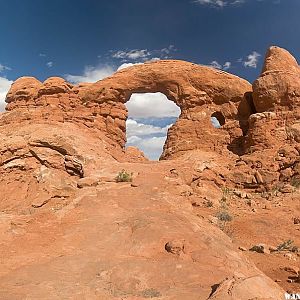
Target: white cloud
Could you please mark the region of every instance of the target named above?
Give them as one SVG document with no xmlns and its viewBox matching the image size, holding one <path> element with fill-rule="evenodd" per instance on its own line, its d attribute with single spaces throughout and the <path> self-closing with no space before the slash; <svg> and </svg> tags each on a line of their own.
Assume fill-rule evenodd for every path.
<svg viewBox="0 0 300 300">
<path fill-rule="evenodd" d="M 10 87 L 13 82 L 3 77 L 0 77 L 0 110 L 1 112 L 5 110 L 6 103 L 5 102 L 6 95 Z"/>
<path fill-rule="evenodd" d="M 169 45 L 168 47 L 160 49 L 159 51 L 166 54 L 169 54 L 174 51 L 178 51 L 177 50 L 174 45 Z"/>
<path fill-rule="evenodd" d="M 107 77 L 113 74 L 115 71 L 113 67 L 107 65 L 107 66 L 94 67 L 90 66 L 85 67 L 82 75 L 76 75 L 66 74 L 65 77 L 68 81 L 73 83 L 88 82 L 95 82 L 102 79 Z"/>
<path fill-rule="evenodd" d="M 141 65 L 145 63 L 141 63 L 139 62 L 137 63 L 124 63 L 118 67 L 117 71 L 119 71 L 126 68 L 136 65 Z M 161 58 L 154 57 L 149 60 L 146 61 L 148 62 L 153 62 L 161 60 L 159 59 Z"/>
<path fill-rule="evenodd" d="M 220 128 L 221 127 L 220 123 L 216 117 L 211 117 L 211 121 L 212 125 L 216 128 Z"/>
<path fill-rule="evenodd" d="M 46 57 L 47 55 L 43 53 L 39 53 L 39 57 Z"/>
<path fill-rule="evenodd" d="M 202 5 L 209 5 L 213 7 L 222 8 L 229 5 L 238 5 L 246 2 L 244 1 L 246 0 L 195 0 L 194 2 L 199 4 Z"/>
<path fill-rule="evenodd" d="M 47 67 L 51 68 L 52 66 L 53 68 L 53 63 L 54 62 L 50 61 L 46 63 Z"/>
<path fill-rule="evenodd" d="M 136 50 L 124 51 L 118 51 L 112 54 L 113 59 L 114 58 L 121 59 L 126 59 L 135 60 L 148 57 L 150 56 L 150 51 L 149 53 L 147 49 L 134 49 Z"/>
<path fill-rule="evenodd" d="M 225 62 L 223 66 L 223 69 L 226 70 L 230 69 L 231 67 L 231 62 Z"/>
<path fill-rule="evenodd" d="M 214 8 L 222 8 L 230 6 L 238 6 L 247 2 L 250 2 L 250 0 L 198 0 L 194 0 L 193 3 L 196 3 L 202 5 L 210 6 Z M 273 0 L 272 3 L 274 4 L 278 4 L 282 1 L 280 0 Z M 264 0 L 255 0 L 258 2 L 262 2 L 266 0 Z M 252 1 L 254 0 L 251 0 Z"/>
<path fill-rule="evenodd" d="M 216 69 L 223 70 L 227 70 L 231 68 L 231 62 L 228 61 L 226 62 L 222 65 L 217 61 L 215 60 L 211 62 L 208 66 L 212 67 Z"/>
<path fill-rule="evenodd" d="M 216 61 L 212 61 L 209 66 L 210 66 L 216 69 L 222 69 L 222 66 Z"/>
<path fill-rule="evenodd" d="M 130 67 L 136 65 L 141 65 L 144 63 L 123 63 L 122 65 L 118 67 L 117 71 Z"/>
<path fill-rule="evenodd" d="M 74 83 L 87 82 L 95 82 L 110 76 L 115 72 L 134 65 L 138 65 L 147 62 L 157 61 L 161 59 L 165 59 L 169 58 L 169 54 L 177 50 L 173 44 L 167 47 L 157 50 L 153 50 L 149 51 L 146 49 L 142 49 L 128 50 L 124 51 L 120 50 L 115 52 L 111 51 L 110 52 L 109 56 L 116 59 L 121 60 L 122 64 L 117 68 L 112 65 L 102 65 L 97 67 L 91 66 L 86 66 L 84 69 L 83 74 L 77 75 L 69 74 L 65 74 L 65 78 L 70 82 Z M 43 56 L 42 52 L 39 56 Z M 97 58 L 101 57 L 99 54 Z"/>
<path fill-rule="evenodd" d="M 137 145 L 138 148 L 143 151 L 146 156 L 147 157 L 152 160 L 158 160 L 161 154 L 162 154 L 163 148 L 164 145 L 166 140 L 166 136 L 162 137 L 153 137 L 148 139 L 144 139 L 140 141 Z"/>
<path fill-rule="evenodd" d="M 147 124 L 139 123 L 135 120 L 129 118 L 126 122 L 126 130 L 127 136 L 128 138 L 135 137 L 140 137 L 150 135 L 156 135 L 161 134 L 166 135 L 169 127 L 170 127 L 170 125 L 164 126 L 166 127 L 161 127 Z"/>
<path fill-rule="evenodd" d="M 164 144 L 166 140 L 166 136 L 162 136 L 164 137 L 152 137 L 143 139 L 136 137 L 134 137 L 134 142 L 128 143 L 128 146 L 134 146 L 144 152 L 145 156 L 152 160 L 158 160 L 162 152 Z"/>
<path fill-rule="evenodd" d="M 132 94 L 131 98 L 126 104 L 129 112 L 129 116 L 133 118 L 148 118 L 153 117 L 157 118 L 170 117 L 178 117 L 180 113 L 180 109 L 175 103 L 171 101 L 163 94 L 158 92 L 159 93 Z"/>
<path fill-rule="evenodd" d="M 148 62 L 153 62 L 161 60 L 162 59 L 158 57 L 154 57 L 149 60 L 146 61 Z M 166 59 L 166 57 L 163 58 Z"/>
<path fill-rule="evenodd" d="M 132 119 L 128 119 L 126 123 L 127 142 L 127 146 L 134 146 L 138 148 L 143 151 L 146 157 L 153 160 L 157 160 L 160 156 L 162 152 L 165 141 L 167 136 L 167 132 L 171 125 L 172 124 L 162 127 L 140 123 Z"/>
<path fill-rule="evenodd" d="M 180 113 L 180 108 L 175 103 L 171 101 L 162 93 L 146 93 L 142 94 L 133 94 L 130 99 L 126 104 L 129 114 L 129 118 L 126 123 L 127 145 L 135 146 L 144 152 L 147 157 L 154 160 L 158 159 L 162 152 L 163 146 L 165 142 L 168 130 L 172 124 L 165 122 L 169 118 L 178 117 Z M 155 125 L 157 119 L 164 119 L 166 126 L 162 127 Z M 141 121 L 133 120 L 141 118 L 148 119 L 147 125 Z"/>
<path fill-rule="evenodd" d="M 143 139 L 137 136 L 128 136 L 128 133 L 127 136 L 127 144 L 136 145 Z"/>
<path fill-rule="evenodd" d="M 6 70 L 11 70 L 11 68 L 4 65 L 0 64 L 0 73 Z"/>
<path fill-rule="evenodd" d="M 210 5 L 222 8 L 223 7 L 228 4 L 227 3 L 227 2 L 223 0 L 197 0 L 193 2 L 198 3 L 202 5 Z"/>
<path fill-rule="evenodd" d="M 112 53 L 110 54 L 112 58 L 121 60 L 124 62 L 131 61 L 135 62 L 140 61 L 144 62 L 147 61 L 153 61 L 161 59 L 165 59 L 170 58 L 171 53 L 177 51 L 177 50 L 174 45 L 168 45 L 170 46 L 160 49 L 149 50 L 147 49 L 139 49 L 127 50 L 109 51 Z"/>
<path fill-rule="evenodd" d="M 247 56 L 247 60 L 243 62 L 244 66 L 246 67 L 257 68 L 257 64 L 260 56 L 262 55 L 255 51 L 252 52 L 252 53 Z"/>
</svg>

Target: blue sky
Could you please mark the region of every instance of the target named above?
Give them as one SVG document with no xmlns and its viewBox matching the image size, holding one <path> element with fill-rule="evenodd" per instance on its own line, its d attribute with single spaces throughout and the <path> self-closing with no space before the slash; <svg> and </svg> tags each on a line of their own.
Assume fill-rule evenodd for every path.
<svg viewBox="0 0 300 300">
<path fill-rule="evenodd" d="M 299 37 L 300 19 L 300 0 L 294 0 L 133 0 L 84 0 L 80 1 L 62 0 L 41 1 L 33 0 L 0 0 L 0 36 L 1 40 L 0 55 L 0 100 L 3 108 L 3 100 L 11 82 L 20 76 L 31 75 L 43 80 L 50 76 L 62 76 L 74 82 L 83 81 L 95 81 L 111 74 L 123 64 L 142 63 L 146 60 L 168 58 L 181 59 L 207 65 L 212 65 L 247 79 L 251 82 L 258 76 L 266 49 L 271 45 L 277 45 L 285 48 L 292 52 L 299 61 L 300 53 L 300 41 Z M 139 119 L 134 114 L 132 119 Z"/>
</svg>

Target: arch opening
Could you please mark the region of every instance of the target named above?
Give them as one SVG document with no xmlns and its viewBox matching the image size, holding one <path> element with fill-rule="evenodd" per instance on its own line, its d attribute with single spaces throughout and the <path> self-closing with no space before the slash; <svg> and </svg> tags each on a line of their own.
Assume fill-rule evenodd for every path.
<svg viewBox="0 0 300 300">
<path fill-rule="evenodd" d="M 211 122 L 212 124 L 215 128 L 219 128 L 226 124 L 225 123 L 226 121 L 224 116 L 221 112 L 217 111 L 218 112 L 214 112 L 211 116 Z"/>
<path fill-rule="evenodd" d="M 126 134 L 127 142 L 125 147 L 132 146 L 136 147 L 143 152 L 148 159 L 153 160 L 159 160 L 167 137 L 168 130 L 177 120 L 181 112 L 180 108 L 172 101 L 168 99 L 165 95 L 159 92 L 154 93 L 133 93 L 130 98 L 125 104 L 128 111 L 128 118 L 126 122 Z"/>
</svg>

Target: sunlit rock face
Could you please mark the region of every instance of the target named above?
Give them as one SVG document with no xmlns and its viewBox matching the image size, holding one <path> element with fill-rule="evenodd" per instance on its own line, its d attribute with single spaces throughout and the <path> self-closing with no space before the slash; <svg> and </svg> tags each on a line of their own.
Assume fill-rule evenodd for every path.
<svg viewBox="0 0 300 300">
<path fill-rule="evenodd" d="M 292 185 L 300 180 L 299 165 L 300 138 L 299 137 L 300 97 L 300 68 L 296 60 L 287 50 L 274 46 L 269 48 L 266 54 L 265 62 L 261 74 L 253 85 L 253 103 L 255 112 L 249 118 L 249 128 L 244 141 L 244 158 L 251 161 L 252 171 L 249 168 L 248 173 L 254 176 L 252 179 L 248 178 L 248 186 L 255 185 L 259 183 L 269 190 L 276 187 L 288 190 L 290 184 Z"/>
<path fill-rule="evenodd" d="M 120 106 L 128 101 L 133 93 L 148 93 L 161 92 L 181 109 L 181 114 L 175 124 L 169 129 L 167 139 L 161 159 L 166 159 L 178 157 L 185 151 L 199 149 L 226 151 L 228 147 L 238 147 L 238 145 L 231 145 L 232 142 L 243 136 L 243 132 L 247 130 L 247 123 L 251 110 L 247 101 L 247 93 L 251 92 L 251 86 L 248 82 L 233 75 L 215 69 L 186 62 L 185 61 L 161 61 L 134 66 L 120 71 L 108 78 L 91 85 L 83 97 L 84 101 L 101 104 L 109 102 L 115 103 Z M 216 129 L 211 123 L 210 118 L 217 111 L 225 120 L 221 130 Z M 119 146 L 124 147 L 124 139 Z"/>
<path fill-rule="evenodd" d="M 228 73 L 211 68 L 182 61 L 174 61 L 170 60 L 142 64 L 130 67 L 119 71 L 112 76 L 93 84 L 83 84 L 74 86 L 60 78 L 50 78 L 43 83 L 31 77 L 21 78 L 15 82 L 7 96 L 7 110 L 24 109 L 29 110 L 34 107 L 36 111 L 26 116 L 30 118 L 39 118 L 38 113 L 49 121 L 69 121 L 83 124 L 87 127 L 97 129 L 109 140 L 111 145 L 122 150 L 126 142 L 125 123 L 127 116 L 125 104 L 133 93 L 150 93 L 161 92 L 181 109 L 181 114 L 178 120 L 169 130 L 161 159 L 177 158 L 184 151 L 200 149 L 225 151 L 229 147 L 239 147 L 230 143 L 242 137 L 247 127 L 248 118 L 251 113 L 251 109 L 248 104 L 246 95 L 251 91 L 251 85 L 246 81 Z M 223 119 L 221 130 L 217 130 L 210 122 L 210 117 L 216 113 Z"/>
<path fill-rule="evenodd" d="M 169 128 L 161 159 L 176 159 L 184 156 L 189 152 L 200 150 L 220 154 L 229 161 L 237 155 L 245 159 L 245 165 L 237 168 L 246 176 L 238 176 L 234 170 L 227 179 L 234 183 L 256 189 L 261 187 L 268 189 L 280 182 L 287 183 L 298 178 L 297 159 L 300 138 L 298 121 L 300 114 L 299 66 L 293 56 L 283 49 L 272 46 L 268 51 L 262 73 L 252 86 L 246 81 L 225 72 L 187 62 L 170 60 L 147 63 L 126 68 L 105 79 L 92 84 L 88 83 L 73 85 L 58 77 L 49 78 L 43 83 L 32 77 L 19 78 L 12 86 L 7 96 L 7 113 L 1 114 L 0 125 L 15 128 L 23 127 L 27 124 L 43 124 L 75 126 L 101 142 L 103 153 L 113 159 L 122 160 L 130 160 L 125 152 L 127 110 L 125 105 L 133 93 L 162 93 L 180 108 L 181 113 L 174 125 Z M 292 165 L 285 171 L 286 163 L 277 157 L 279 152 L 292 161 Z"/>
<path fill-rule="evenodd" d="M 279 190 L 285 193 L 294 193 L 292 182 L 300 184 L 300 136 L 298 106 L 297 65 L 285 50 L 271 48 L 262 74 L 252 87 L 247 81 L 224 72 L 182 61 L 160 61 L 126 68 L 97 83 L 73 85 L 61 78 L 53 77 L 43 82 L 31 77 L 21 78 L 14 83 L 7 96 L 7 112 L 0 114 L 0 230 L 2 262 L 0 269 L 0 299 L 71 299 L 75 297 L 90 299 L 148 298 L 183 299 L 280 299 L 285 292 L 261 271 L 237 248 L 242 245 L 246 247 L 258 236 L 278 242 L 278 236 L 290 236 L 292 214 L 278 213 L 277 200 L 272 210 L 264 211 L 269 204 L 263 196 Z M 161 92 L 181 109 L 181 113 L 177 121 L 168 131 L 161 162 L 149 162 L 139 149 L 129 147 L 125 151 L 127 110 L 126 105 L 132 93 Z M 234 244 L 227 234 L 220 214 L 232 218 L 234 234 L 249 235 L 247 243 Z M 281 86 L 274 92 L 276 77 L 280 73 L 282 77 Z M 286 262 L 287 256 L 273 254 L 277 261 Z M 282 226 L 280 233 L 274 232 L 273 228 Z M 294 208 L 296 217 L 297 205 L 292 197 Z M 290 71 L 285 70 L 289 64 L 294 64 Z M 291 84 L 289 72 L 294 80 Z"/>
</svg>

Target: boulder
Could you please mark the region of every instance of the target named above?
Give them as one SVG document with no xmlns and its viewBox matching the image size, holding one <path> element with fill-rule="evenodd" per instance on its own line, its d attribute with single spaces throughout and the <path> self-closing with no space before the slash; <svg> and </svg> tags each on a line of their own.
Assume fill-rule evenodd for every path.
<svg viewBox="0 0 300 300">
<path fill-rule="evenodd" d="M 292 107 L 299 107 L 300 103 L 300 69 L 296 60 L 287 50 L 273 46 L 267 52 L 262 72 L 259 78 L 253 83 L 253 100 L 255 108 L 258 113 L 267 111 L 288 110 Z"/>
</svg>

